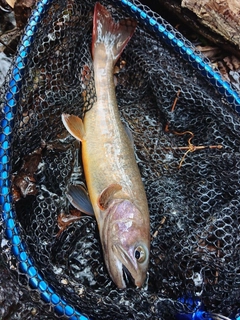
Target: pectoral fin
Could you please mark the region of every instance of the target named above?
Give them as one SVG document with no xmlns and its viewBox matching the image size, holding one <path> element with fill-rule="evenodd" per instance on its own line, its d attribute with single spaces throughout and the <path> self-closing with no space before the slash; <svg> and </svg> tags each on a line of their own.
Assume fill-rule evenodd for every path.
<svg viewBox="0 0 240 320">
<path fill-rule="evenodd" d="M 62 114 L 62 121 L 65 127 L 71 135 L 80 141 L 83 141 L 85 137 L 85 133 L 84 126 L 82 121 L 78 116 L 66 114 Z"/>
<path fill-rule="evenodd" d="M 78 185 L 71 185 L 69 188 L 67 194 L 66 192 L 67 197 L 72 205 L 79 210 L 89 215 L 94 215 L 94 213 L 93 208 L 88 195 L 86 191 L 82 186 Z"/>
<path fill-rule="evenodd" d="M 122 186 L 116 183 L 117 184 L 112 184 L 110 185 L 102 191 L 98 199 L 98 205 L 101 210 L 106 210 L 115 193 L 121 190 L 122 188 Z"/>
</svg>

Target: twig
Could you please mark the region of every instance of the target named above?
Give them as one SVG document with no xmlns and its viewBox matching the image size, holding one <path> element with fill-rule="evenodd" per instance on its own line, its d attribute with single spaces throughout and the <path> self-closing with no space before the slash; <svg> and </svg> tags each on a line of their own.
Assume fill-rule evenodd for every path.
<svg viewBox="0 0 240 320">
<path fill-rule="evenodd" d="M 176 96 L 173 103 L 171 108 L 171 112 L 175 112 L 174 111 L 176 107 L 177 102 L 179 98 L 181 90 L 179 89 L 176 94 Z M 165 127 L 165 130 L 163 131 L 168 132 L 170 131 L 169 128 L 169 123 L 167 123 Z"/>
<path fill-rule="evenodd" d="M 16 52 L 11 48 L 11 47 L 4 43 L 5 42 L 0 39 L 0 43 L 6 47 L 7 48 L 14 53 Z"/>
<path fill-rule="evenodd" d="M 188 146 L 178 147 L 166 147 L 166 149 L 177 150 L 186 150 L 179 164 L 178 169 L 180 169 L 184 160 L 189 152 L 193 152 L 197 150 L 210 149 L 220 149 L 224 147 L 221 145 L 214 145 L 206 146 L 202 145 L 200 146 L 196 146 L 191 143 L 191 141 L 194 137 L 194 133 L 190 131 L 186 131 L 181 133 L 175 131 L 171 132 L 177 135 L 181 135 L 190 134 L 190 138 L 188 140 Z M 176 107 L 177 102 L 180 95 L 180 89 L 179 89 L 174 100 L 173 104 L 171 108 L 171 112 L 174 112 Z M 165 132 L 171 131 L 169 129 L 169 124 L 167 123 L 165 127 Z"/>
<path fill-rule="evenodd" d="M 10 33 L 16 33 L 14 32 L 18 30 L 19 31 L 20 31 L 18 27 L 15 27 L 11 29 L 3 32 L 3 33 L 0 34 L 0 39 L 3 35 L 4 36 Z"/>
<path fill-rule="evenodd" d="M 180 95 L 181 90 L 179 89 L 174 100 L 171 110 L 171 112 L 174 112 L 175 110 L 176 105 L 179 97 Z"/>
<path fill-rule="evenodd" d="M 214 145 L 206 146 L 202 145 L 200 146 L 196 146 L 191 143 L 191 141 L 194 137 L 194 134 L 190 131 L 186 131 L 181 133 L 177 132 L 174 131 L 173 133 L 177 135 L 181 135 L 190 134 L 190 138 L 188 140 L 188 146 L 180 147 L 166 147 L 166 149 L 177 150 L 187 150 L 183 156 L 178 167 L 180 169 L 184 160 L 189 152 L 193 152 L 197 150 L 210 149 L 220 149 L 224 147 L 221 145 Z"/>
<path fill-rule="evenodd" d="M 154 233 L 152 236 L 152 239 L 156 237 L 157 237 L 159 231 L 162 227 L 166 220 L 166 216 L 164 216 L 160 222 L 160 224 L 158 228 Z"/>
</svg>

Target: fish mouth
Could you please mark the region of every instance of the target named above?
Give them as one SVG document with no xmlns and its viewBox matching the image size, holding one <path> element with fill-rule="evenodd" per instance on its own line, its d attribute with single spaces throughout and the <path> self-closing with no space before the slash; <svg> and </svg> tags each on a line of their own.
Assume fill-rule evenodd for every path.
<svg viewBox="0 0 240 320">
<path fill-rule="evenodd" d="M 122 270 L 123 280 L 125 284 L 125 285 L 129 287 L 130 285 L 134 286 L 135 285 L 135 281 L 130 272 L 125 265 L 122 265 Z"/>
<path fill-rule="evenodd" d="M 118 277 L 119 281 L 119 287 L 124 288 L 128 287 L 132 287 L 135 288 L 136 286 L 136 282 L 135 275 L 137 272 L 136 266 L 135 266 L 128 253 L 118 244 L 114 244 L 113 248 L 112 246 L 114 257 L 115 255 L 117 266 L 118 264 L 118 275 L 115 276 Z M 114 274 L 114 272 L 111 273 Z"/>
</svg>

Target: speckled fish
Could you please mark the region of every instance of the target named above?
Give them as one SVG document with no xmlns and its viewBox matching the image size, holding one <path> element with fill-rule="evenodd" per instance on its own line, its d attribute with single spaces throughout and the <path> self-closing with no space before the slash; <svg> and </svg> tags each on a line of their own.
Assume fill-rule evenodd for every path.
<svg viewBox="0 0 240 320">
<path fill-rule="evenodd" d="M 106 266 L 112 279 L 119 288 L 125 288 L 131 280 L 137 287 L 141 287 L 145 281 L 149 262 L 150 232 L 149 213 L 146 195 L 134 154 L 133 144 L 126 129 L 121 122 L 116 99 L 113 73 L 115 64 L 136 29 L 136 22 L 131 19 L 126 19 L 117 23 L 113 21 L 110 13 L 101 4 L 97 3 L 94 10 L 92 46 L 92 51 L 96 97 L 96 101 L 91 109 L 85 113 L 83 122 L 78 116 L 63 114 L 62 119 L 67 130 L 82 143 L 82 157 L 85 176 L 91 205 L 88 203 L 87 196 L 81 187 L 73 186 L 69 188 L 68 197 L 75 206 L 86 213 L 91 213 L 92 207 L 97 220 Z"/>
</svg>

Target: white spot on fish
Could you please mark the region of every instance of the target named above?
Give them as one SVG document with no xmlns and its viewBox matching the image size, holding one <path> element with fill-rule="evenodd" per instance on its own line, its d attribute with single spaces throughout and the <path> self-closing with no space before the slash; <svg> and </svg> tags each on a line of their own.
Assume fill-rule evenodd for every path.
<svg viewBox="0 0 240 320">
<path fill-rule="evenodd" d="M 129 221 L 125 224 L 126 228 L 127 229 L 128 229 L 132 227 L 132 221 Z"/>
<path fill-rule="evenodd" d="M 105 77 L 107 75 L 106 68 L 99 68 L 98 71 L 98 76 L 103 77 Z"/>
</svg>

